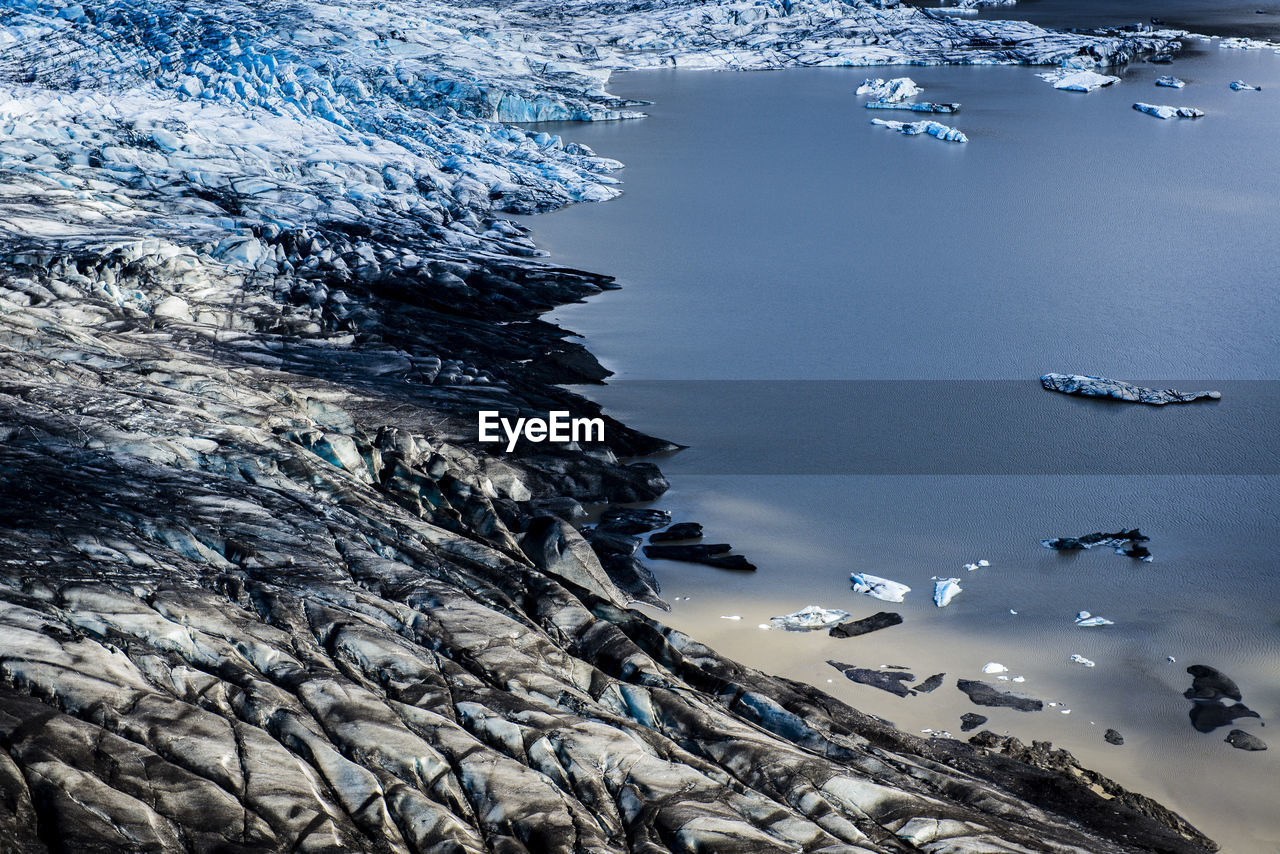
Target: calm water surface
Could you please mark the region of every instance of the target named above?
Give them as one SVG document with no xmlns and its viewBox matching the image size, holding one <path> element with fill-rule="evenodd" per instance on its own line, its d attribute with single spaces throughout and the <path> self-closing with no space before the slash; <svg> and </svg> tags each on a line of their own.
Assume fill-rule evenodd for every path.
<svg viewBox="0 0 1280 854">
<path fill-rule="evenodd" d="M 1133 65 L 1119 85 L 1086 95 L 1054 91 L 1028 68 L 924 68 L 871 70 L 912 76 L 930 99 L 964 104 L 953 120 L 972 140 L 962 146 L 878 129 L 852 92 L 869 70 L 808 70 L 744 74 L 649 72 L 616 78 L 614 92 L 655 101 L 646 121 L 552 128 L 625 163 L 623 198 L 525 220 L 552 261 L 617 275 L 624 289 L 554 313 L 618 374 L 609 386 L 588 391 L 631 425 L 694 446 L 661 462 L 673 485 L 659 505 L 706 526 L 709 541 L 729 541 L 761 567 L 752 576 L 660 561 L 653 564 L 674 607 L 668 622 L 746 663 L 815 683 L 857 706 L 911 729 L 959 730 L 960 713 L 980 710 L 997 731 L 1054 741 L 1105 773 L 1172 806 L 1232 852 L 1280 851 L 1280 814 L 1275 811 L 1280 742 L 1255 720 L 1240 725 L 1273 743 L 1268 753 L 1242 753 L 1189 725 L 1186 664 L 1216 665 L 1239 681 L 1246 703 L 1272 722 L 1280 711 L 1280 585 L 1275 381 L 1280 379 L 1280 56 L 1206 47 L 1170 66 Z M 1056 369 L 1224 388 L 1222 405 L 1151 410 L 1078 401 L 1036 390 L 1035 377 Z M 809 604 L 843 608 L 860 618 L 887 607 L 904 614 L 905 624 L 858 639 L 761 631 L 756 625 Z M 1019 691 L 1065 705 L 1031 714 L 971 707 L 953 680 L 978 677 L 991 660 L 1026 678 Z M 1039 539 L 1137 525 L 1152 537 L 1153 563 L 1137 563 L 1104 551 L 1062 556 L 1039 547 Z M 908 665 L 919 678 L 946 671 L 947 683 L 933 694 L 904 699 L 850 683 L 824 663 L 829 657 L 862 666 Z M 887 423 L 865 380 L 964 380 L 971 393 L 885 394 L 909 415 Z M 852 570 L 897 578 L 914 588 L 904 605 L 892 607 L 849 591 Z M 1209 114 L 1199 121 L 1161 121 L 1131 110 L 1134 100 L 1198 106 Z M 931 575 L 960 575 L 964 592 L 945 610 L 931 603 Z M 936 450 L 961 428 L 973 433 L 955 466 Z M 1091 631 L 1071 624 L 1081 608 L 1117 622 Z M 1166 72 L 1189 81 L 1180 92 L 1152 86 Z M 1234 78 L 1264 86 L 1262 92 L 1231 92 Z M 874 438 L 873 464 L 849 461 Z M 1108 726 L 1125 734 L 1123 748 L 1102 742 Z M 961 565 L 980 557 L 992 567 L 967 574 Z M 1098 662 L 1091 670 L 1067 661 L 1074 652 Z M 787 380 L 808 380 L 806 393 L 786 392 Z"/>
</svg>

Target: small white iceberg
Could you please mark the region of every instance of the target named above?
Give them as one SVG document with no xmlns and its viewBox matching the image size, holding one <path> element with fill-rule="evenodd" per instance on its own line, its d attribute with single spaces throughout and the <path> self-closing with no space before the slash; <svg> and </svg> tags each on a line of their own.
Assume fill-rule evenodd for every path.
<svg viewBox="0 0 1280 854">
<path fill-rule="evenodd" d="M 1187 84 L 1179 78 L 1169 75 L 1165 75 L 1155 79 L 1155 85 L 1172 88 L 1182 88 Z"/>
<path fill-rule="evenodd" d="M 1075 619 L 1075 625 L 1082 627 L 1093 627 L 1109 625 L 1114 625 L 1113 621 L 1100 616 L 1096 616 L 1087 611 L 1079 611 Z"/>
<path fill-rule="evenodd" d="M 856 94 L 869 96 L 874 100 L 890 102 L 902 102 L 919 94 L 922 90 L 910 77 L 887 79 L 879 78 L 868 78 L 856 89 Z"/>
<path fill-rule="evenodd" d="M 1084 92 L 1089 92 L 1119 82 L 1120 78 L 1114 76 L 1101 74 L 1090 70 L 1064 68 L 1038 74 L 1038 77 L 1051 83 L 1055 89 Z"/>
<path fill-rule="evenodd" d="M 1204 116 L 1204 112 L 1196 108 L 1190 107 L 1174 107 L 1166 105 L 1154 105 L 1142 102 L 1133 104 L 1133 109 L 1164 119 L 1176 117 L 1185 118 L 1196 118 Z"/>
<path fill-rule="evenodd" d="M 864 573 L 855 573 L 851 575 L 852 588 L 855 592 L 865 594 L 884 601 L 898 603 L 904 602 L 904 595 L 912 589 L 901 583 Z"/>
<path fill-rule="evenodd" d="M 1230 83 L 1229 85 L 1232 90 L 1239 91 L 1243 91 L 1247 90 L 1254 91 L 1260 91 L 1261 87 L 1248 84 L 1243 81 L 1238 80 Z"/>
<path fill-rule="evenodd" d="M 997 662 L 989 662 L 982 668 L 982 672 L 986 674 L 1004 673 L 1008 672 L 1008 668 L 1002 664 Z"/>
<path fill-rule="evenodd" d="M 1095 667 L 1095 662 L 1084 657 L 1078 654 L 1073 654 L 1069 657 L 1072 662 L 1091 668 Z"/>
<path fill-rule="evenodd" d="M 851 613 L 837 609 L 825 609 L 816 605 L 809 605 L 795 613 L 769 618 L 773 627 L 790 631 L 811 631 L 828 627 L 844 621 L 851 617 Z"/>
<path fill-rule="evenodd" d="M 984 559 L 973 563 L 968 563 L 963 566 L 967 571 L 971 572 L 981 568 L 990 567 L 990 562 Z"/>
<path fill-rule="evenodd" d="M 738 621 L 742 620 L 742 617 L 739 615 L 721 615 L 719 619 Z"/>
<path fill-rule="evenodd" d="M 934 598 L 935 604 L 939 607 L 944 607 L 950 603 L 962 590 L 958 583 L 959 578 L 940 578 L 935 576 L 931 579 L 935 581 Z"/>
<path fill-rule="evenodd" d="M 964 143 L 968 141 L 967 136 L 959 130 L 935 121 L 902 122 L 890 120 L 873 119 L 872 124 L 883 126 L 907 135 L 914 135 L 926 133 L 941 140 Z"/>
</svg>

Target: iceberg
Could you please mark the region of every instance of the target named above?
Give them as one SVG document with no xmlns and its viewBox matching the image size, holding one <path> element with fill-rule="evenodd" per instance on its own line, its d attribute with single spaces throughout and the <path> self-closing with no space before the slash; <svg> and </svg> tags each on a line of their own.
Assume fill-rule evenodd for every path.
<svg viewBox="0 0 1280 854">
<path fill-rule="evenodd" d="M 1198 118 L 1204 115 L 1204 111 L 1191 107 L 1174 107 L 1166 105 L 1154 105 L 1142 102 L 1133 104 L 1133 109 L 1164 119 L 1176 117 L 1187 118 Z"/>
<path fill-rule="evenodd" d="M 1009 669 L 1005 666 L 997 662 L 989 662 L 982 668 L 982 672 L 986 674 L 1007 673 Z"/>
<path fill-rule="evenodd" d="M 771 626 L 789 631 L 810 631 L 827 628 L 850 618 L 851 614 L 845 611 L 836 609 L 825 609 L 816 605 L 810 605 L 794 613 L 770 618 Z"/>
<path fill-rule="evenodd" d="M 870 101 L 863 106 L 868 109 L 884 109 L 934 113 L 955 113 L 959 111 L 960 104 L 954 103 L 937 103 L 929 102 L 905 103 L 886 101 Z"/>
<path fill-rule="evenodd" d="M 1237 80 L 1230 83 L 1229 85 L 1232 90 L 1239 91 L 1243 91 L 1247 90 L 1252 91 L 1260 91 L 1262 87 L 1252 85 L 1239 80 Z"/>
<path fill-rule="evenodd" d="M 1081 69 L 1063 68 L 1037 74 L 1038 77 L 1051 83 L 1055 89 L 1084 92 L 1089 92 L 1119 82 L 1120 78 L 1114 76 L 1101 74 L 1087 69 Z"/>
<path fill-rule="evenodd" d="M 851 575 L 852 588 L 855 592 L 865 594 L 884 601 L 898 603 L 904 602 L 904 595 L 912 589 L 901 583 L 864 573 L 855 573 Z"/>
<path fill-rule="evenodd" d="M 1187 84 L 1179 78 L 1169 75 L 1163 75 L 1155 80 L 1155 85 L 1172 88 L 1182 88 Z"/>
<path fill-rule="evenodd" d="M 968 563 L 964 565 L 965 570 L 971 572 L 975 571 L 980 568 L 990 567 L 989 561 L 982 559 L 972 563 Z"/>
<path fill-rule="evenodd" d="M 1102 397 L 1131 402 L 1139 402 L 1154 405 L 1162 405 L 1170 403 L 1190 402 L 1201 399 L 1221 399 L 1221 393 L 1216 391 L 1181 392 L 1173 389 L 1155 389 L 1137 386 L 1126 382 L 1097 376 L 1050 373 L 1042 376 L 1040 380 L 1043 388 L 1065 394 L 1092 397 Z M 1135 105 L 1135 109 L 1144 106 L 1151 105 Z"/>
<path fill-rule="evenodd" d="M 935 581 L 934 600 L 937 607 L 944 607 L 950 603 L 962 590 L 958 583 L 959 578 L 940 578 L 935 576 L 933 579 Z"/>
<path fill-rule="evenodd" d="M 919 94 L 922 90 L 909 77 L 886 79 L 879 78 L 867 78 L 856 90 L 857 95 L 867 95 L 877 101 L 898 102 L 904 101 Z"/>
<path fill-rule="evenodd" d="M 1092 668 L 1096 666 L 1094 661 L 1088 659 L 1078 654 L 1072 654 L 1069 658 L 1069 660 L 1075 663 L 1080 664 L 1086 667 Z"/>
<path fill-rule="evenodd" d="M 968 141 L 967 137 L 959 130 L 934 121 L 923 121 L 908 123 L 889 120 L 873 119 L 872 124 L 883 126 L 900 132 L 907 135 L 913 135 L 925 133 L 943 140 L 963 143 Z"/>
<path fill-rule="evenodd" d="M 1113 621 L 1100 616 L 1092 615 L 1089 611 L 1079 611 L 1075 619 L 1075 624 L 1080 627 L 1094 627 L 1110 625 L 1114 625 Z"/>
</svg>

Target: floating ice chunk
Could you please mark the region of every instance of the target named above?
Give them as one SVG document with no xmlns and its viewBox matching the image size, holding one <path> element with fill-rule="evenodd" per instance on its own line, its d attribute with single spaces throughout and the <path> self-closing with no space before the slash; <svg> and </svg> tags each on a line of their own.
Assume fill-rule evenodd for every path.
<svg viewBox="0 0 1280 854">
<path fill-rule="evenodd" d="M 985 568 L 990 566 L 990 562 L 985 559 L 980 559 L 977 563 L 979 567 Z"/>
<path fill-rule="evenodd" d="M 982 668 L 982 672 L 987 674 L 1002 673 L 1008 673 L 1008 668 L 1002 664 L 997 662 L 989 662 Z"/>
<path fill-rule="evenodd" d="M 899 603 L 903 602 L 905 594 L 909 592 L 911 588 L 901 583 L 864 573 L 855 573 L 851 575 L 852 589 L 856 592 L 865 594 L 884 601 Z"/>
<path fill-rule="evenodd" d="M 1230 83 L 1229 85 L 1232 90 L 1239 91 L 1249 90 L 1254 91 L 1260 91 L 1261 87 L 1248 84 L 1243 81 L 1238 80 Z"/>
<path fill-rule="evenodd" d="M 958 583 L 959 578 L 940 578 L 936 576 L 932 578 L 935 582 L 934 598 L 935 604 L 939 607 L 943 607 L 949 604 L 962 590 Z"/>
<path fill-rule="evenodd" d="M 1071 661 L 1089 668 L 1095 667 L 1095 662 L 1084 657 L 1078 654 L 1072 654 L 1069 658 Z"/>
<path fill-rule="evenodd" d="M 1014 609 L 1009 609 L 1009 613 L 1012 615 L 1018 615 L 1018 611 Z"/>
<path fill-rule="evenodd" d="M 904 101 L 919 94 L 922 90 L 909 77 L 886 79 L 879 78 L 868 78 L 856 89 L 856 95 L 869 95 L 872 99 L 880 101 L 899 102 Z"/>
<path fill-rule="evenodd" d="M 1204 112 L 1196 108 L 1188 107 L 1174 107 L 1166 105 L 1154 105 L 1142 102 L 1133 104 L 1133 109 L 1164 119 L 1176 117 L 1191 118 L 1203 117 Z"/>
<path fill-rule="evenodd" d="M 1155 85 L 1172 88 L 1182 88 L 1187 84 L 1179 78 L 1169 75 L 1165 75 L 1155 79 Z"/>
<path fill-rule="evenodd" d="M 1109 75 L 1105 75 L 1089 70 L 1064 68 L 1038 74 L 1038 77 L 1051 83 L 1055 89 L 1084 92 L 1089 92 L 1099 88 L 1119 82 L 1120 78 Z"/>
<path fill-rule="evenodd" d="M 1176 663 L 1176 658 L 1173 656 L 1167 656 L 1167 660 L 1171 663 Z"/>
<path fill-rule="evenodd" d="M 1075 625 L 1082 627 L 1093 627 L 1109 625 L 1114 625 L 1113 621 L 1100 616 L 1096 616 L 1087 611 L 1081 610 L 1077 615 L 1075 619 Z"/>
<path fill-rule="evenodd" d="M 769 620 L 772 626 L 790 631 L 809 631 L 821 629 L 845 621 L 851 617 L 851 613 L 837 609 L 825 609 L 816 605 L 811 605 L 791 614 L 773 617 Z M 764 629 L 769 627 L 761 625 Z"/>
<path fill-rule="evenodd" d="M 1023 683 L 1027 680 L 1022 676 L 1012 676 L 1012 681 L 1016 683 Z"/>
<path fill-rule="evenodd" d="M 719 619 L 738 621 L 742 620 L 742 617 L 739 615 L 721 615 Z"/>
<path fill-rule="evenodd" d="M 914 135 L 926 133 L 941 140 L 964 143 L 968 141 L 967 137 L 959 130 L 934 121 L 923 121 L 908 123 L 889 120 L 873 119 L 872 124 L 883 126 L 900 132 L 906 135 Z"/>
<path fill-rule="evenodd" d="M 1280 47 L 1280 44 L 1266 41 L 1247 38 L 1234 37 L 1222 39 L 1219 43 L 1219 47 L 1223 48 L 1247 50 L 1259 50 Z"/>
<path fill-rule="evenodd" d="M 1071 709 L 1062 709 L 1059 713 L 1066 715 L 1071 713 Z"/>
<path fill-rule="evenodd" d="M 967 571 L 971 572 L 980 568 L 989 567 L 990 565 L 989 561 L 984 559 L 973 563 L 968 563 L 963 566 Z"/>
<path fill-rule="evenodd" d="M 999 675 L 995 677 L 999 681 L 1003 681 L 1005 682 L 1010 681 L 1010 677 L 1006 675 Z"/>
<path fill-rule="evenodd" d="M 953 103 L 935 103 L 931 102 L 903 103 L 887 101 L 869 101 L 863 107 L 870 109 L 906 110 L 918 112 L 941 113 L 957 113 L 961 104 Z"/>
</svg>

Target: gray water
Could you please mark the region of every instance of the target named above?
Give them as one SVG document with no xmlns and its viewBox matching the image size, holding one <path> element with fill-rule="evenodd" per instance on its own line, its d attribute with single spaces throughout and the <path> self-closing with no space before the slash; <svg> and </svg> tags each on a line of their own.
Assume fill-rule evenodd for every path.
<svg viewBox="0 0 1280 854">
<path fill-rule="evenodd" d="M 813 682 L 854 705 L 911 729 L 958 730 L 960 713 L 981 710 L 996 731 L 1052 740 L 1100 771 L 1175 808 L 1232 852 L 1280 850 L 1276 789 L 1280 745 L 1249 755 L 1189 726 L 1186 664 L 1205 663 L 1227 671 L 1267 722 L 1280 712 L 1280 597 L 1276 401 L 1280 367 L 1280 55 L 1208 48 L 1168 66 L 1134 65 L 1121 84 L 1086 95 L 1054 91 L 1026 68 L 871 69 L 914 77 L 929 99 L 964 103 L 954 121 L 972 140 L 963 146 L 877 129 L 852 91 L 869 71 L 826 69 L 762 73 L 643 72 L 614 79 L 613 92 L 655 101 L 645 121 L 550 128 L 626 163 L 622 198 L 525 220 L 555 262 L 617 275 L 624 289 L 554 313 L 553 320 L 579 332 L 618 377 L 586 392 L 631 425 L 693 447 L 659 461 L 673 486 L 657 505 L 705 525 L 709 542 L 729 541 L 760 567 L 748 575 L 655 560 L 674 625 L 745 663 Z M 1222 403 L 1149 409 L 1065 398 L 1039 389 L 1035 378 L 1053 369 L 1224 390 Z M 885 608 L 903 613 L 904 625 L 852 640 L 760 630 L 757 625 L 812 603 L 865 616 Z M 986 661 L 1002 662 L 1027 682 L 1004 687 L 1065 705 L 1034 714 L 974 708 L 954 687 L 955 677 L 978 678 Z M 824 663 L 830 657 L 861 666 L 907 665 L 921 678 L 945 670 L 948 682 L 933 694 L 903 699 L 848 682 Z M 1039 539 L 1140 525 L 1151 538 L 1152 564 L 1101 551 L 1063 556 L 1040 547 Z M 895 578 L 914 588 L 902 606 L 887 605 L 848 590 L 854 570 Z M 1209 114 L 1199 121 L 1161 121 L 1129 109 L 1134 100 L 1198 106 Z M 931 603 L 931 575 L 960 576 L 964 592 L 945 610 Z M 1082 608 L 1115 620 L 1116 626 L 1080 630 L 1071 619 Z M 1151 85 L 1164 72 L 1189 80 L 1180 92 Z M 1231 92 L 1233 78 L 1263 85 L 1263 92 Z M 1123 748 L 1102 742 L 1107 726 L 1126 735 Z M 993 565 L 970 574 L 961 565 L 981 557 Z M 1067 661 L 1074 652 L 1098 662 L 1091 670 Z M 1257 720 L 1239 726 L 1274 742 Z"/>
</svg>

